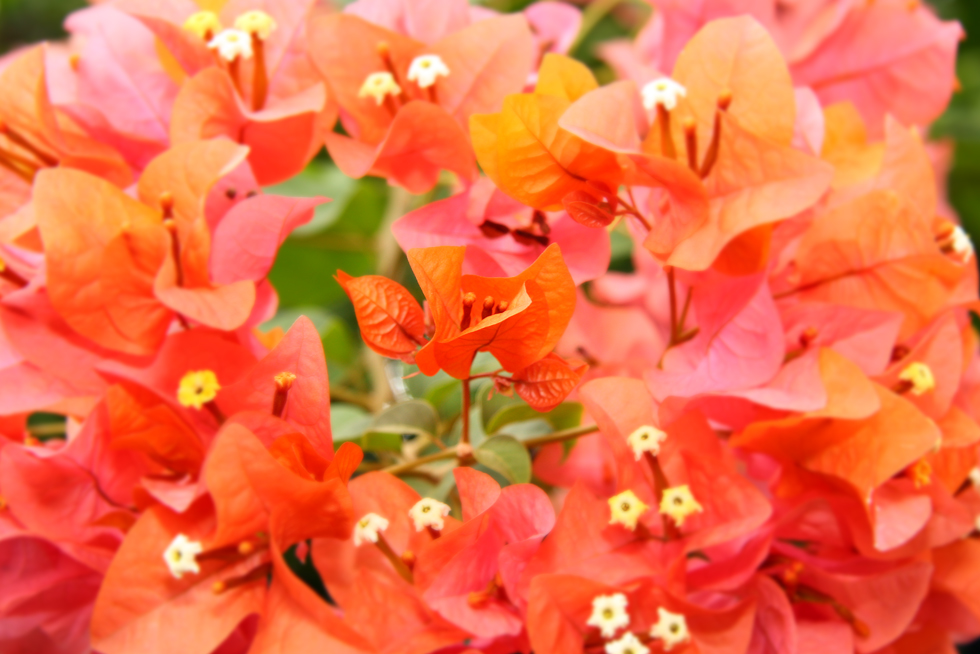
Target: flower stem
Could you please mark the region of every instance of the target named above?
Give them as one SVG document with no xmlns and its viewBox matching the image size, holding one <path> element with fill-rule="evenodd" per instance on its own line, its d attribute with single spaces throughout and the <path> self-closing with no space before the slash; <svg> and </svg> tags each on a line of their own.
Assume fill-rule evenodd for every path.
<svg viewBox="0 0 980 654">
<path fill-rule="evenodd" d="M 470 406 L 471 402 L 470 379 L 464 379 L 462 382 L 462 424 L 461 443 L 469 446 L 470 440 Z"/>
</svg>

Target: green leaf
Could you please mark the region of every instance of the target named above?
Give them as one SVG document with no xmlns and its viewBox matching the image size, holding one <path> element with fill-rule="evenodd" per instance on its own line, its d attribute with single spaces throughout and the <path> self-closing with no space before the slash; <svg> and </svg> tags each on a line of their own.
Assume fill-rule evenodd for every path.
<svg viewBox="0 0 980 654">
<path fill-rule="evenodd" d="M 437 434 L 439 421 L 435 408 L 425 400 L 408 400 L 394 405 L 386 409 L 376 417 L 370 427 L 370 432 L 396 434 L 400 435 L 405 433 L 433 436 Z"/>
<path fill-rule="evenodd" d="M 316 209 L 313 219 L 305 225 L 299 227 L 292 232 L 292 236 L 303 237 L 318 233 L 337 222 L 346 209 L 357 188 L 357 181 L 344 175 L 335 164 L 314 160 L 298 175 L 280 184 L 267 188 L 265 192 L 292 197 L 305 197 L 322 196 L 330 198 L 331 202 L 320 206 Z"/>
<path fill-rule="evenodd" d="M 578 426 L 581 422 L 584 410 L 583 406 L 579 403 L 570 402 L 561 404 L 551 411 L 546 413 L 539 413 L 528 405 L 523 403 L 506 406 L 495 414 L 489 421 L 486 428 L 487 433 L 494 434 L 504 427 L 513 423 L 534 420 L 544 420 L 548 422 L 554 431 L 560 431 Z"/>
<path fill-rule="evenodd" d="M 403 443 L 401 433 L 368 431 L 359 438 L 356 442 L 364 451 L 380 451 L 401 452 Z"/>
<path fill-rule="evenodd" d="M 511 483 L 528 483 L 531 478 L 531 459 L 524 446 L 515 439 L 509 436 L 496 436 L 487 440 L 478 448 L 474 452 L 474 456 L 479 463 L 499 473 Z"/>
<path fill-rule="evenodd" d="M 334 441 L 338 442 L 354 440 L 363 435 L 370 425 L 372 418 L 370 414 L 360 407 L 343 403 L 332 403 L 331 408 L 331 427 Z"/>
</svg>

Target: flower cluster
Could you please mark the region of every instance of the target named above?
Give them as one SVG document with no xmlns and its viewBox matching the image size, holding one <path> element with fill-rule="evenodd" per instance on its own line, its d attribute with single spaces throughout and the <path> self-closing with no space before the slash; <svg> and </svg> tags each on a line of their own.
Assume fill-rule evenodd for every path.
<svg viewBox="0 0 980 654">
<path fill-rule="evenodd" d="M 980 634 L 980 344 L 971 316 L 980 306 L 974 246 L 944 199 L 940 146 L 922 136 L 950 100 L 960 28 L 915 2 L 651 0 L 653 15 L 633 40 L 601 43 L 598 52 L 620 79 L 602 86 L 591 68 L 569 56 L 602 12 L 548 1 L 505 15 L 458 0 L 358 0 L 337 11 L 316 0 L 121 0 L 73 13 L 66 43 L 31 46 L 0 58 L 0 651 L 85 653 L 614 654 L 942 653 Z M 325 330 L 303 315 L 284 330 L 270 273 L 290 233 L 318 217 L 328 198 L 277 195 L 274 188 L 328 157 L 345 178 L 383 177 L 393 189 L 377 240 L 377 275 L 352 264 L 316 284 L 343 290 L 364 344 L 353 372 L 329 384 Z"/>
</svg>

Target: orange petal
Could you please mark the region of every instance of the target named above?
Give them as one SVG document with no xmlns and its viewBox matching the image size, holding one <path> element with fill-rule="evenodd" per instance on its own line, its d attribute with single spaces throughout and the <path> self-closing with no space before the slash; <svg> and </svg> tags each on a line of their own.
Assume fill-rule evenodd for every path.
<svg viewBox="0 0 980 654">
<path fill-rule="evenodd" d="M 534 94 L 554 96 L 573 102 L 592 90 L 597 89 L 599 85 L 591 71 L 583 64 L 569 57 L 548 52 L 544 57 L 538 72 L 538 79 L 535 89 Z"/>
<path fill-rule="evenodd" d="M 552 354 L 513 375 L 514 387 L 518 395 L 537 411 L 545 412 L 553 409 L 563 402 L 564 400 L 578 384 L 588 367 L 584 364 L 574 367 L 557 355 Z"/>
</svg>

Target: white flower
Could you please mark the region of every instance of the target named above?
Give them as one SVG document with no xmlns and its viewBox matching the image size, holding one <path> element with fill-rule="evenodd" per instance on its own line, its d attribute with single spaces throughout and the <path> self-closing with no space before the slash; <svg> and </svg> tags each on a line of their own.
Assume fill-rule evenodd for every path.
<svg viewBox="0 0 980 654">
<path fill-rule="evenodd" d="M 375 101 L 379 106 L 384 102 L 386 95 L 399 96 L 402 91 L 401 87 L 397 84 L 392 74 L 388 72 L 377 72 L 369 75 L 358 92 L 358 98 L 372 97 Z"/>
<path fill-rule="evenodd" d="M 437 55 L 422 55 L 413 59 L 408 70 L 407 79 L 415 82 L 419 87 L 424 89 L 433 86 L 436 82 L 438 77 L 448 77 L 450 73 L 449 69 L 442 59 Z"/>
<path fill-rule="evenodd" d="M 200 574 L 200 569 L 195 557 L 202 552 L 203 548 L 200 542 L 190 540 L 183 534 L 178 534 L 164 552 L 164 559 L 171 573 L 175 578 L 179 579 L 186 573 Z"/>
<path fill-rule="evenodd" d="M 390 522 L 380 515 L 373 513 L 368 513 L 359 520 L 355 527 L 353 537 L 354 545 L 359 546 L 365 542 L 377 543 L 379 539 L 379 534 L 388 528 Z"/>
<path fill-rule="evenodd" d="M 651 650 L 643 644 L 633 633 L 628 632 L 619 639 L 605 644 L 605 652 L 608 654 L 648 654 Z"/>
<path fill-rule="evenodd" d="M 650 636 L 654 638 L 663 639 L 663 651 L 669 651 L 676 645 L 690 640 L 690 634 L 685 617 L 681 614 L 672 613 L 660 606 L 658 609 L 659 621 L 651 628 Z"/>
<path fill-rule="evenodd" d="M 964 262 L 968 261 L 974 255 L 974 247 L 969 236 L 961 226 L 956 225 L 951 236 L 951 245 L 953 252 L 960 256 Z"/>
<path fill-rule="evenodd" d="M 667 434 L 653 426 L 645 425 L 637 429 L 628 436 L 627 441 L 631 447 L 635 455 L 636 460 L 639 461 L 645 452 L 649 452 L 654 456 L 659 455 L 661 444 L 667 439 Z"/>
<path fill-rule="evenodd" d="M 450 514 L 451 510 L 449 506 L 431 498 L 423 498 L 410 509 L 409 514 L 413 521 L 416 531 L 421 531 L 427 527 L 431 527 L 437 531 L 441 531 L 444 527 L 444 518 Z"/>
<path fill-rule="evenodd" d="M 648 111 L 655 109 L 658 105 L 662 105 L 666 110 L 670 111 L 676 108 L 679 97 L 687 97 L 687 91 L 685 87 L 672 79 L 664 77 L 650 82 L 643 87 L 641 92 L 644 106 Z"/>
<path fill-rule="evenodd" d="M 219 33 L 208 43 L 208 47 L 213 50 L 217 50 L 220 57 L 226 61 L 231 62 L 240 57 L 246 60 L 252 58 L 253 54 L 251 37 L 248 33 L 235 29 L 225 29 Z"/>
<path fill-rule="evenodd" d="M 969 478 L 972 484 L 976 487 L 980 488 L 980 467 L 976 467 L 971 470 L 969 474 Z"/>
<path fill-rule="evenodd" d="M 630 618 L 626 610 L 628 603 L 627 597 L 622 592 L 611 595 L 603 595 L 595 597 L 592 602 L 592 612 L 586 624 L 599 629 L 603 637 L 612 638 L 618 630 L 629 625 Z"/>
</svg>

